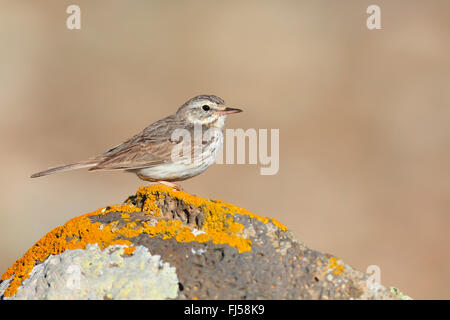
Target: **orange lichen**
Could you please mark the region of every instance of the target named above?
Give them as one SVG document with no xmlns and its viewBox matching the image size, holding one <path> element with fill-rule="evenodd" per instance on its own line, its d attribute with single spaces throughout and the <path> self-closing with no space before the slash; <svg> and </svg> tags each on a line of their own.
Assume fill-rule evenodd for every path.
<svg viewBox="0 0 450 320">
<path fill-rule="evenodd" d="M 104 214 L 111 212 L 120 212 L 124 214 L 122 215 L 128 215 L 129 218 L 129 213 L 140 212 L 141 210 L 133 205 L 129 204 L 122 204 L 120 205 L 112 205 L 102 209 L 99 211 Z"/>
<path fill-rule="evenodd" d="M 148 187 L 140 187 L 137 192 L 138 201 L 144 198 L 146 199 L 142 210 L 146 212 L 151 211 L 159 213 L 161 212 L 154 202 L 158 199 L 163 199 L 167 195 L 170 197 L 181 200 L 186 204 L 195 207 L 202 207 L 207 212 L 215 213 L 219 212 L 231 215 L 239 214 L 246 215 L 252 218 L 254 218 L 266 224 L 270 221 L 275 225 L 284 231 L 288 229 L 273 218 L 262 217 L 247 210 L 228 203 L 222 202 L 221 200 L 200 198 L 201 197 L 194 196 L 182 191 L 179 191 L 161 184 Z"/>
<path fill-rule="evenodd" d="M 116 230 L 114 222 L 101 228 L 101 222 L 92 223 L 89 217 L 93 215 L 105 214 L 106 210 L 100 209 L 96 211 L 70 220 L 63 226 L 57 227 L 48 233 L 26 252 L 23 257 L 17 260 L 2 276 L 2 281 L 14 277 L 8 287 L 4 292 L 4 296 L 8 297 L 14 295 L 23 280 L 27 279 L 36 262 L 43 262 L 48 256 L 60 254 L 67 250 L 78 249 L 84 249 L 87 244 L 92 244 L 97 243 L 102 249 L 108 246 L 117 244 L 128 245 L 133 245 L 130 240 L 117 239 L 118 236 L 123 235 L 129 236 L 129 231 L 125 228 Z M 136 207 L 134 211 L 139 211 Z"/>
<path fill-rule="evenodd" d="M 339 275 L 345 270 L 345 266 L 338 262 L 337 258 L 335 257 L 331 257 L 329 260 L 329 264 L 328 268 L 331 269 L 333 269 L 333 273 L 337 275 Z"/>
<path fill-rule="evenodd" d="M 136 249 L 136 247 L 134 246 L 127 246 L 129 247 L 125 247 L 124 250 L 124 254 L 128 255 L 132 255 Z"/>
<path fill-rule="evenodd" d="M 164 239 L 174 238 L 178 242 L 194 242 L 204 243 L 210 241 L 215 244 L 227 244 L 237 249 L 240 253 L 251 250 L 251 241 L 242 237 L 243 225 L 234 221 L 233 216 L 237 214 L 243 214 L 266 223 L 270 221 L 281 230 L 286 230 L 285 226 L 273 219 L 263 218 L 239 207 L 219 201 L 200 198 L 181 191 L 176 191 L 169 187 L 162 185 L 156 185 L 149 187 L 142 187 L 137 191 L 136 198 L 137 202 L 144 200 L 142 210 L 132 204 L 114 205 L 106 207 L 70 220 L 65 225 L 57 227 L 48 233 L 34 245 L 3 274 L 1 280 L 12 279 L 3 296 L 10 297 L 16 293 L 23 280 L 27 279 L 36 263 L 42 262 L 51 255 L 61 254 L 66 250 L 83 249 L 89 244 L 98 244 L 101 249 L 118 244 L 127 246 L 124 250 L 125 254 L 131 255 L 136 248 L 131 241 L 122 238 L 130 239 L 144 233 L 153 237 L 160 236 Z M 161 210 L 157 205 L 157 201 L 167 196 L 180 200 L 193 207 L 202 208 L 205 214 L 202 229 L 194 234 L 190 228 L 178 220 L 167 220 L 161 219 L 154 223 L 147 222 L 138 226 L 136 221 L 141 221 L 141 218 L 129 223 L 134 212 L 141 212 L 157 217 L 161 217 Z M 121 217 L 127 224 L 119 229 L 117 220 L 105 225 L 98 222 L 92 222 L 91 217 L 97 215 L 105 215 L 111 212 L 121 213 Z"/>
<path fill-rule="evenodd" d="M 287 227 L 275 219 L 273 218 L 269 219 L 271 220 L 273 224 L 283 231 L 286 231 L 287 229 Z"/>
</svg>

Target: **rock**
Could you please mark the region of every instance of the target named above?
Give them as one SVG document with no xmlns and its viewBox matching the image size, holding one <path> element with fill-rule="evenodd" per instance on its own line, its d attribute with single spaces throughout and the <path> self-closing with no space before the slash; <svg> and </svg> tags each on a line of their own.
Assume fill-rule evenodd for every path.
<svg viewBox="0 0 450 320">
<path fill-rule="evenodd" d="M 102 250 L 95 244 L 88 244 L 85 249 L 67 250 L 58 255 L 51 255 L 43 262 L 34 267 L 29 278 L 24 280 L 20 289 L 14 296 L 15 299 L 159 299 L 176 298 L 178 290 L 178 281 L 175 269 L 167 263 L 163 263 L 158 255 L 151 255 L 145 247 L 137 247 L 132 255 L 124 255 L 124 245 L 112 245 Z"/>
<path fill-rule="evenodd" d="M 157 185 L 150 187 L 142 187 L 122 205 L 109 206 L 73 219 L 49 232 L 32 247 L 3 274 L 0 286 L 0 298 L 5 299 L 398 299 L 396 295 L 382 285 L 370 285 L 367 274 L 354 269 L 336 257 L 309 249 L 284 226 L 272 218 L 264 218 L 236 206 L 216 200 L 200 198 L 162 185 Z"/>
</svg>

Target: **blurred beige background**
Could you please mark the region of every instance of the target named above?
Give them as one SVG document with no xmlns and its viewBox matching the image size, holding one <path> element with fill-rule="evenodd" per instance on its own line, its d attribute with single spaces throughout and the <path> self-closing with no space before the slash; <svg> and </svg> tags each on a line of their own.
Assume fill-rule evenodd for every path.
<svg viewBox="0 0 450 320">
<path fill-rule="evenodd" d="M 382 284 L 398 287 L 413 298 L 450 298 L 450 217 L 450 46 L 449 1 L 218 1 L 32 1 L 1 1 L 0 20 L 0 134 L 1 152 L 0 269 L 1 273 L 47 232 L 71 218 L 107 205 L 121 202 L 144 183 L 132 175 L 123 173 L 75 171 L 31 180 L 28 175 L 47 167 L 83 159 L 104 151 L 138 132 L 152 122 L 174 112 L 187 98 L 204 93 L 218 94 L 231 105 L 244 106 L 245 112 L 227 119 L 227 128 L 280 128 L 280 170 L 276 176 L 261 176 L 256 165 L 215 165 L 203 174 L 182 184 L 186 190 L 201 196 L 218 198 L 281 221 L 310 247 L 337 255 L 356 268 L 364 271 L 369 265 L 380 265 Z M 80 32 L 66 29 L 66 7 L 74 2 L 81 7 L 82 24 Z M 369 31 L 366 27 L 366 8 L 371 4 L 381 5 L 382 30 Z"/>
</svg>

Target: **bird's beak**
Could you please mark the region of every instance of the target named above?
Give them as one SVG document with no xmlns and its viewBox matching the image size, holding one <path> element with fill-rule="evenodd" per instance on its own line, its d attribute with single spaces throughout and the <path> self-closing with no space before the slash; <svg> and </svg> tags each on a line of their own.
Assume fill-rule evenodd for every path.
<svg viewBox="0 0 450 320">
<path fill-rule="evenodd" d="M 220 115 L 227 115 L 231 114 L 238 113 L 242 112 L 243 110 L 236 108 L 226 107 L 222 110 L 216 112 Z"/>
</svg>

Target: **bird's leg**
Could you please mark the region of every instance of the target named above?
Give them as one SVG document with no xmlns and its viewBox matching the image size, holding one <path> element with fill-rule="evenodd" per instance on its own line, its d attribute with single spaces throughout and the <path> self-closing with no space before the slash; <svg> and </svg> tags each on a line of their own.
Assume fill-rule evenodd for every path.
<svg viewBox="0 0 450 320">
<path fill-rule="evenodd" d="M 179 191 L 183 191 L 182 187 L 174 183 L 167 181 L 161 180 L 157 180 L 151 179 L 139 173 L 137 173 L 137 175 L 140 179 L 153 183 L 159 183 L 167 186 Z"/>
<path fill-rule="evenodd" d="M 158 181 L 158 183 L 171 187 L 179 191 L 183 191 L 182 187 L 174 183 L 166 181 Z"/>
</svg>

